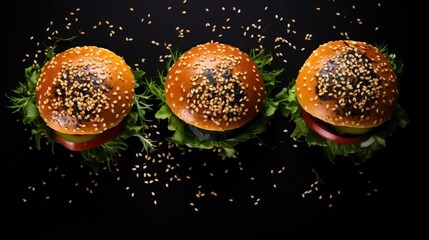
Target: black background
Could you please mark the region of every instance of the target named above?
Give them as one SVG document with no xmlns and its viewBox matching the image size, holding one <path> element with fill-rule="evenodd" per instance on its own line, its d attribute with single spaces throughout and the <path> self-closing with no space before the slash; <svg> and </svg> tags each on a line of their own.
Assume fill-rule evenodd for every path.
<svg viewBox="0 0 429 240">
<path fill-rule="evenodd" d="M 412 236 L 421 228 L 413 219 L 426 216 L 418 205 L 422 189 L 418 188 L 423 150 L 414 136 L 426 131 L 417 125 L 418 118 L 415 103 L 422 76 L 420 53 L 424 52 L 422 41 L 422 7 L 409 1 L 402 3 L 390 1 L 132 1 L 51 1 L 13 2 L 2 8 L 3 61 L 3 76 L 1 82 L 1 118 L 4 134 L 2 138 L 3 185 L 3 234 L 15 237 L 40 237 L 44 239 L 74 239 L 78 237 L 90 237 L 96 239 L 128 239 L 134 236 L 143 239 L 159 239 L 181 237 L 205 239 L 233 236 L 248 238 L 260 236 L 264 239 L 292 239 L 310 237 L 321 239 L 349 239 L 379 236 Z M 288 137 L 294 125 L 282 116 L 276 116 L 260 139 L 240 144 L 240 158 L 223 160 L 210 151 L 183 151 L 173 148 L 168 150 L 165 143 L 149 157 L 137 156 L 141 146 L 131 140 L 129 150 L 125 152 L 116 168 L 96 173 L 80 162 L 80 156 L 56 146 L 54 155 L 48 145 L 36 151 L 30 132 L 18 120 L 21 116 L 11 110 L 6 96 L 24 80 L 24 70 L 36 59 L 40 62 L 44 46 L 52 43 L 50 36 L 67 37 L 78 35 L 77 40 L 70 45 L 62 46 L 61 50 L 74 45 L 96 45 L 106 47 L 124 57 L 131 66 L 141 68 L 152 79 L 165 65 L 159 58 L 169 53 L 162 44 L 167 43 L 183 52 L 197 44 L 212 40 L 228 43 L 245 51 L 262 46 L 274 56 L 273 67 L 286 69 L 280 79 L 285 86 L 295 77 L 299 68 L 314 48 L 327 41 L 348 38 L 376 44 L 384 43 L 406 65 L 402 79 L 400 103 L 412 121 L 405 129 L 400 129 L 387 139 L 387 147 L 360 166 L 355 166 L 349 158 L 341 158 L 333 163 L 324 157 L 322 149 L 305 145 Z M 164 123 L 155 121 L 150 124 L 159 124 L 149 130 L 153 139 L 161 141 L 168 132 Z M 276 42 L 277 36 L 286 39 L 286 43 Z M 321 181 L 313 186 L 319 176 Z M 152 111 L 147 115 L 153 120 Z"/>
</svg>

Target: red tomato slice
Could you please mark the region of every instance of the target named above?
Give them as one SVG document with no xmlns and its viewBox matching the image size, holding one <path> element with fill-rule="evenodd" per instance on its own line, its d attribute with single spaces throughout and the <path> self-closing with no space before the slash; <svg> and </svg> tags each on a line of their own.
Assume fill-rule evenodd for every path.
<svg viewBox="0 0 429 240">
<path fill-rule="evenodd" d="M 363 140 L 363 136 L 343 137 L 338 135 L 327 127 L 326 123 L 312 116 L 308 113 L 302 109 L 301 114 L 305 122 L 309 128 L 322 137 L 331 141 L 341 144 L 352 144 L 357 143 Z"/>
<path fill-rule="evenodd" d="M 63 138 L 56 134 L 54 134 L 56 140 L 66 148 L 73 151 L 82 151 L 92 149 L 97 147 L 111 140 L 118 135 L 121 131 L 124 125 L 123 121 L 121 123 L 114 127 L 102 133 L 96 138 L 86 142 L 81 143 L 77 143 L 69 141 Z"/>
</svg>

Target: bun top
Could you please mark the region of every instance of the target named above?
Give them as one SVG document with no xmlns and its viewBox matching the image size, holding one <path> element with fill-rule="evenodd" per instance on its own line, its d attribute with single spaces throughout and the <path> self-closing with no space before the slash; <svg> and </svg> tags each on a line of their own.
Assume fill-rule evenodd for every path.
<svg viewBox="0 0 429 240">
<path fill-rule="evenodd" d="M 313 51 L 299 71 L 296 81 L 296 90 L 297 100 L 305 111 L 315 117 L 333 125 L 360 128 L 366 128 L 378 126 L 391 118 L 397 102 L 399 94 L 397 77 L 391 64 L 382 52 L 374 46 L 363 42 L 348 40 L 331 41 L 321 45 Z"/>
<path fill-rule="evenodd" d="M 58 54 L 44 65 L 38 80 L 36 90 L 36 103 L 41 116 L 49 127 L 59 132 L 69 134 L 98 134 L 119 124 L 132 108 L 134 101 L 134 76 L 129 66 L 125 63 L 124 59 L 107 49 L 94 46 L 79 46 L 67 50 Z"/>
<path fill-rule="evenodd" d="M 201 129 L 211 131 L 225 131 L 239 128 L 254 118 L 260 111 L 266 95 L 264 81 L 261 73 L 257 66 L 248 55 L 237 48 L 226 44 L 215 42 L 209 42 L 195 46 L 186 52 L 170 67 L 165 83 L 165 95 L 167 103 L 175 115 L 187 123 Z"/>
</svg>

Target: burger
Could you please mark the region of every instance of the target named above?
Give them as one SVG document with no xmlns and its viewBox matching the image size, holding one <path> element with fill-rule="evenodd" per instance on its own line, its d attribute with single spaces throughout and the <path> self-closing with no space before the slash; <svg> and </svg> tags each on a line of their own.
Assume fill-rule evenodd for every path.
<svg viewBox="0 0 429 240">
<path fill-rule="evenodd" d="M 142 143 L 144 150 L 150 150 L 152 142 L 144 137 L 145 123 L 144 114 L 150 107 L 145 101 L 147 92 L 136 92 L 144 72 L 132 70 L 122 57 L 105 48 L 96 46 L 78 46 L 67 49 L 61 53 L 55 54 L 56 45 L 48 49 L 47 58 L 43 65 L 39 67 L 34 65 L 26 69 L 27 84 L 22 83 L 14 92 L 18 95 L 11 98 L 12 106 L 23 113 L 23 123 L 32 125 L 32 132 L 36 137 L 36 145 L 40 150 L 40 139 L 42 135 L 52 143 L 58 143 L 71 151 L 81 152 L 84 160 L 97 170 L 104 163 L 114 162 L 122 151 L 127 149 L 126 138 L 133 136 L 138 137 Z"/>
<path fill-rule="evenodd" d="M 296 126 L 291 136 L 295 138 L 304 138 L 309 145 L 323 146 L 329 159 L 333 160 L 338 156 L 352 156 L 356 163 L 360 163 L 372 156 L 374 151 L 384 147 L 386 137 L 398 127 L 405 127 L 409 121 L 408 116 L 398 103 L 399 95 L 399 78 L 402 74 L 403 66 L 402 62 L 396 60 L 395 54 L 387 54 L 387 47 L 376 47 L 365 42 L 349 40 L 338 40 L 324 43 L 312 52 L 300 69 L 296 78 L 289 87 L 289 101 L 283 103 L 282 114 L 289 117 L 295 122 Z"/>
<path fill-rule="evenodd" d="M 271 93 L 278 83 L 276 79 L 283 71 L 270 68 L 272 57 L 263 50 L 250 52 L 250 55 L 231 45 L 223 43 L 210 41 L 195 46 L 180 55 L 177 51 L 172 54 L 171 62 L 167 64 L 167 69 L 160 74 L 160 82 L 149 81 L 149 86 L 161 101 L 161 106 L 154 116 L 159 119 L 168 119 L 168 129 L 175 132 L 166 139 L 180 147 L 185 146 L 200 149 L 212 149 L 217 152 L 223 157 L 236 157 L 238 153 L 235 148 L 238 143 L 248 140 L 265 131 L 267 123 L 277 109 L 279 104 L 275 96 L 280 99 L 278 93 L 271 97 Z"/>
</svg>

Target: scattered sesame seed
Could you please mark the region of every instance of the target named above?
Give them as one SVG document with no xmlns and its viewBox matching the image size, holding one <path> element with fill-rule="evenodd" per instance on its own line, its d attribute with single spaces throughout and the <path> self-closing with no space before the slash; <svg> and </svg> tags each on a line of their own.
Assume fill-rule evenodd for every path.
<svg viewBox="0 0 429 240">
<path fill-rule="evenodd" d="M 120 170 L 134 173 L 136 180 L 145 183 L 145 190 L 161 186 L 167 189 L 183 182 L 193 180 L 191 172 L 196 170 L 182 162 L 174 162 L 175 156 L 183 156 L 194 153 L 189 148 L 183 151 L 173 150 L 173 147 L 163 143 L 159 150 L 149 154 L 138 152 L 133 154 L 136 164 L 129 168 Z M 267 28 L 267 23 L 261 19 L 246 23 L 237 30 L 234 25 L 225 25 L 225 23 L 236 22 L 235 18 L 227 16 L 220 22 L 201 22 L 203 26 L 214 32 L 218 31 L 214 38 L 228 38 L 228 31 L 241 30 L 243 38 L 254 39 L 263 49 L 265 44 L 275 43 L 275 60 L 287 64 L 288 51 L 298 50 L 303 52 L 307 51 L 304 45 L 294 38 L 292 34 L 298 34 L 294 27 L 295 19 L 288 20 L 286 11 L 284 18 L 275 13 L 276 24 L 283 24 L 283 30 L 278 37 L 266 36 L 262 34 Z M 111 22 L 107 20 L 103 20 L 88 28 L 82 28 L 78 30 L 81 35 L 91 34 L 92 31 L 100 31 L 104 28 L 110 29 L 108 37 L 125 39 L 125 42 L 134 42 L 134 38 L 123 36 L 127 29 L 119 26 L 120 22 Z M 337 190 L 336 194 L 330 193 L 326 196 L 325 187 L 316 182 L 308 191 L 304 191 L 300 196 L 303 198 L 315 193 L 317 199 L 323 201 L 334 201 L 342 191 Z M 92 172 L 88 172 L 88 176 L 91 180 L 73 183 L 74 188 L 81 188 L 92 195 L 99 184 L 95 181 L 100 177 Z M 80 7 L 73 12 L 69 12 L 70 18 L 66 18 L 65 28 L 70 31 L 83 25 L 77 23 L 80 19 L 75 15 L 79 15 Z M 59 171 L 56 167 L 48 170 L 51 175 L 58 176 L 61 182 L 74 177 Z M 60 33 L 54 29 L 55 25 L 52 20 L 46 30 L 49 39 L 51 40 Z M 178 38 L 183 38 L 192 31 L 183 25 L 175 29 Z M 206 172 L 207 177 L 219 177 L 221 172 L 225 174 L 232 174 L 233 169 L 225 168 L 220 171 Z M 34 192 L 46 189 L 46 182 L 43 181 L 39 184 L 29 187 L 28 192 Z M 130 194 L 131 198 L 139 199 L 138 189 L 128 186 L 124 189 Z M 128 184 L 129 179 L 122 179 L 118 174 L 119 168 L 111 173 L 118 182 Z M 313 41 L 313 34 L 309 33 L 305 34 L 299 33 L 300 40 Z M 162 130 L 155 130 L 156 124 L 151 127 L 151 136 L 163 136 Z M 268 172 L 272 175 L 279 174 L 286 172 L 283 168 L 273 168 Z M 149 26 L 152 22 L 151 14 L 147 14 L 146 18 L 140 18 L 141 23 L 146 22 Z M 205 201 L 205 193 L 201 190 L 195 194 L 199 201 Z M 221 189 L 206 191 L 211 197 L 218 197 L 217 191 L 221 192 Z M 258 205 L 261 198 L 256 198 L 259 193 L 251 196 L 254 205 Z M 346 38 L 351 38 L 347 32 L 339 27 L 340 35 Z M 236 168 L 245 175 L 248 169 L 240 164 Z M 281 188 L 285 184 L 278 184 L 270 182 L 270 186 L 275 189 Z M 229 202 L 233 202 L 238 198 L 227 196 L 221 196 Z M 161 41 L 154 39 L 149 42 L 155 46 L 160 46 Z M 202 206 L 196 207 L 194 202 L 191 206 L 195 212 L 202 210 Z M 175 45 L 163 43 L 164 49 L 172 49 Z M 74 196 L 66 196 L 67 202 L 71 205 Z M 159 62 L 163 62 L 170 57 L 160 55 Z M 368 196 L 372 195 L 379 190 L 375 188 L 368 192 Z M 261 178 L 256 178 L 252 176 L 250 182 L 259 182 Z M 241 9 L 234 6 L 232 10 L 237 13 L 241 13 Z M 364 19 L 357 18 L 356 23 L 363 25 Z M 45 199 L 52 200 L 52 195 L 43 195 Z M 200 106 L 191 106 L 196 111 L 201 111 Z M 265 6 L 263 10 L 270 14 L 269 6 Z M 28 198 L 21 198 L 22 203 L 28 203 Z M 157 196 L 156 192 L 149 190 L 151 196 Z M 336 12 L 337 16 L 347 16 L 343 13 Z M 333 206 L 333 202 L 326 204 L 329 208 Z M 210 13 L 209 8 L 203 8 L 205 12 Z M 139 37 L 135 36 L 137 42 L 143 40 Z M 297 148 L 299 144 L 291 144 L 292 147 Z M 25 59 L 29 59 L 30 54 L 25 54 Z M 141 63 L 145 63 L 146 58 L 141 58 Z M 152 204 L 157 205 L 158 201 L 154 199 Z M 222 6 L 221 11 L 226 12 L 226 8 Z M 29 151 L 34 150 L 32 146 L 28 146 Z M 316 7 L 316 11 L 321 11 L 320 7 Z M 287 134 L 288 130 L 284 128 L 283 132 Z M 134 8 L 129 8 L 129 11 L 134 12 Z M 182 14 L 187 14 L 187 11 L 181 11 Z M 78 171 L 86 171 L 84 167 Z M 357 8 L 352 4 L 352 10 Z M 167 10 L 173 10 L 170 5 Z M 334 24 L 331 29 L 337 29 Z M 29 40 L 35 40 L 32 35 Z M 379 30 L 378 25 L 374 30 Z M 376 6 L 381 7 L 380 2 Z M 219 9 L 213 9 L 214 13 Z M 186 4 L 186 0 L 181 3 Z M 86 21 L 82 18 L 81 22 Z M 261 143 L 257 144 L 262 147 Z"/>
</svg>

